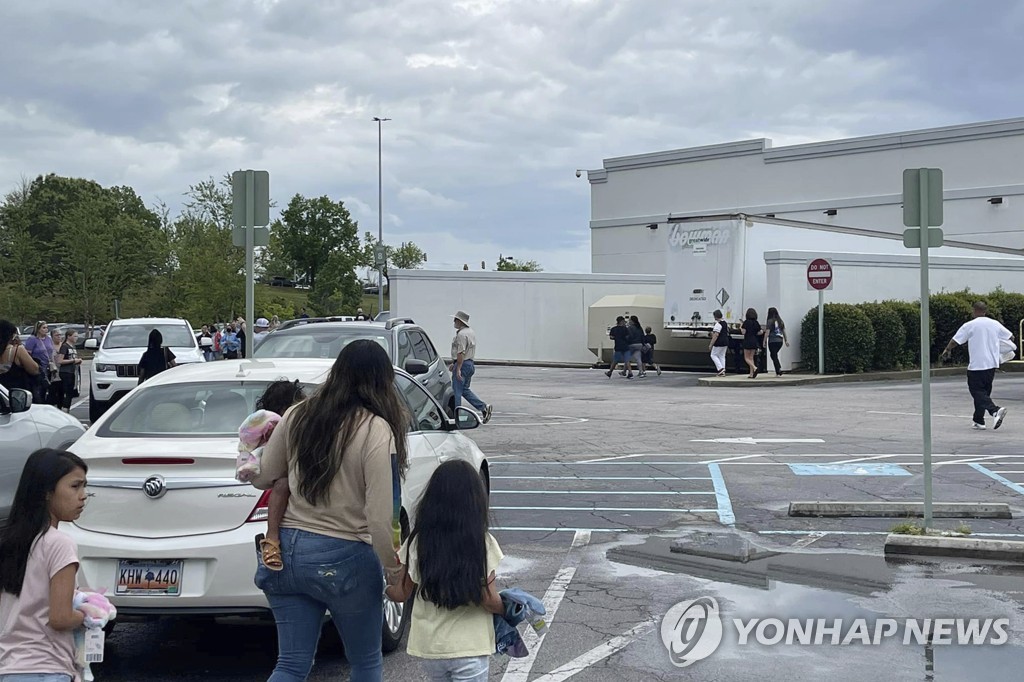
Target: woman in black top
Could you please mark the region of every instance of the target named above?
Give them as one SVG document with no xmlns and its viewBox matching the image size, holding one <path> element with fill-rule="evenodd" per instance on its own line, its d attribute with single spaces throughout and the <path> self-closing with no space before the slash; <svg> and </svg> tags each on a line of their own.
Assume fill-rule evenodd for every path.
<svg viewBox="0 0 1024 682">
<path fill-rule="evenodd" d="M 756 349 L 760 347 L 762 343 L 761 337 L 763 333 L 761 326 L 757 319 L 756 309 L 750 308 L 746 311 L 745 320 L 742 325 L 742 329 L 744 334 L 742 345 L 744 354 L 744 359 L 750 370 L 749 378 L 756 378 L 758 370 L 754 360 Z"/>
<path fill-rule="evenodd" d="M 31 391 L 33 383 L 40 370 L 39 366 L 20 342 L 17 326 L 6 320 L 0 320 L 0 384 L 9 389 L 22 389 Z"/>
<path fill-rule="evenodd" d="M 146 380 L 167 369 L 175 366 L 175 355 L 168 349 L 162 347 L 162 334 L 154 328 L 150 333 L 148 341 L 148 346 L 141 359 L 138 368 L 139 380 L 140 384 Z"/>
<path fill-rule="evenodd" d="M 82 359 L 78 356 L 76 347 L 77 331 L 69 330 L 66 334 L 57 354 L 56 360 L 63 389 L 60 391 L 61 403 L 58 407 L 69 413 L 73 398 L 77 396 L 78 392 L 76 388 L 78 372 Z"/>
</svg>

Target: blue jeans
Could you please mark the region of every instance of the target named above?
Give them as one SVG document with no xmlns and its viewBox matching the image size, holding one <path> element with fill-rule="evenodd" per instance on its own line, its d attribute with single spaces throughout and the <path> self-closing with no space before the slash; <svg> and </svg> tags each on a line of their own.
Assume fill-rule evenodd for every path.
<svg viewBox="0 0 1024 682">
<path fill-rule="evenodd" d="M 61 673 L 16 673 L 14 674 L 6 674 L 0 675 L 0 682 L 72 682 L 71 676 Z"/>
<path fill-rule="evenodd" d="M 371 546 L 366 543 L 344 540 L 292 528 L 282 528 L 281 533 L 281 552 L 285 569 L 275 572 L 259 564 L 254 582 L 266 595 L 274 615 L 278 634 L 278 661 L 268 682 L 298 682 L 306 680 L 312 668 L 325 614 L 329 611 L 341 638 L 350 667 L 352 682 L 380 681 L 382 677 L 383 569 Z"/>
<path fill-rule="evenodd" d="M 421 663 L 424 671 L 427 675 L 428 680 L 440 682 L 454 681 L 463 682 L 487 682 L 489 673 L 489 656 L 484 656 L 449 659 L 422 659 Z"/>
<path fill-rule="evenodd" d="M 475 363 L 471 360 L 464 360 L 461 368 L 462 378 L 461 382 L 453 373 L 454 407 L 460 407 L 463 397 L 478 411 L 482 413 L 486 408 L 486 404 L 471 390 L 470 386 L 472 378 L 475 372 Z"/>
</svg>

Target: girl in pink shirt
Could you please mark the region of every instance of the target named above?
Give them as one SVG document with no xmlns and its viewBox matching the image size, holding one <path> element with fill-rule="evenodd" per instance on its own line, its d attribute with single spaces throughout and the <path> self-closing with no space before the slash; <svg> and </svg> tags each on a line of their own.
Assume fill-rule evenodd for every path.
<svg viewBox="0 0 1024 682">
<path fill-rule="evenodd" d="M 58 529 L 59 522 L 72 522 L 79 517 L 85 506 L 87 465 L 76 455 L 62 450 L 42 449 L 31 454 L 25 463 L 6 527 L 0 534 L 0 680 L 7 682 L 30 680 L 41 682 L 76 682 L 80 679 L 75 663 L 73 630 L 84 626 L 85 614 L 73 608 L 78 566 L 77 549 L 73 539 Z"/>
</svg>

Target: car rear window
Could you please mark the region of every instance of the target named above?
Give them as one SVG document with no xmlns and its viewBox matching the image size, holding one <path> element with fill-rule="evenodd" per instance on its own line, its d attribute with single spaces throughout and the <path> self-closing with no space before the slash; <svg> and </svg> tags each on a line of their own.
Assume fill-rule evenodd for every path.
<svg viewBox="0 0 1024 682">
<path fill-rule="evenodd" d="M 382 346 L 389 356 L 393 357 L 391 352 L 390 335 L 371 327 L 360 327 L 324 329 L 321 325 L 313 324 L 296 328 L 292 331 L 271 333 L 259 344 L 254 353 L 254 358 L 312 358 L 335 359 L 346 345 L 357 339 L 370 339 Z"/>
<path fill-rule="evenodd" d="M 110 410 L 115 413 L 97 431 L 97 437 L 124 438 L 139 437 L 190 438 L 212 436 L 237 436 L 239 427 L 246 417 L 254 411 L 256 402 L 271 382 L 232 382 L 220 381 L 148 386 L 119 402 Z M 304 385 L 307 396 L 317 389 L 315 385 Z"/>
<path fill-rule="evenodd" d="M 149 333 L 154 329 L 159 330 L 163 338 L 163 347 L 194 347 L 196 342 L 190 328 L 183 324 L 132 324 L 113 325 L 107 328 L 106 337 L 103 344 L 103 349 L 134 348 L 144 348 L 148 346 Z"/>
</svg>

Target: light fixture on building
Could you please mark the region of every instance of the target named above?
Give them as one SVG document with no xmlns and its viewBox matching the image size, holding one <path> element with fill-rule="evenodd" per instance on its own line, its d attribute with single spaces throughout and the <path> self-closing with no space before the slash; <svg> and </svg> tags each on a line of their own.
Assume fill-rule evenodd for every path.
<svg viewBox="0 0 1024 682">
<path fill-rule="evenodd" d="M 767 213 L 766 212 L 765 217 L 770 218 L 775 218 L 777 214 L 773 213 Z"/>
<path fill-rule="evenodd" d="M 1004 202 L 1002 197 L 992 197 L 988 199 L 988 202 L 993 205 L 1000 205 Z"/>
<path fill-rule="evenodd" d="M 647 227 L 651 230 L 657 230 L 659 226 L 658 225 L 657 223 L 652 223 L 647 225 Z"/>
<path fill-rule="evenodd" d="M 824 211 L 824 214 L 828 216 L 835 216 L 839 213 L 837 209 L 828 209 Z"/>
</svg>

